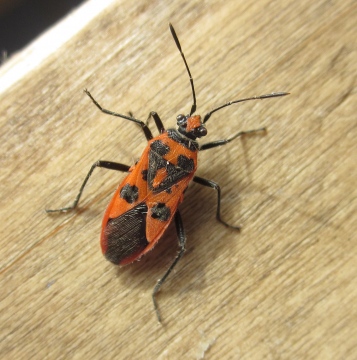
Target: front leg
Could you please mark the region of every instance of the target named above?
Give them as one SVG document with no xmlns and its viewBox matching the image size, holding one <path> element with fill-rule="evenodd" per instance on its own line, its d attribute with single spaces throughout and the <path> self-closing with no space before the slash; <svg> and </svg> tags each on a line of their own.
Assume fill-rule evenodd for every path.
<svg viewBox="0 0 357 360">
<path fill-rule="evenodd" d="M 163 124 L 159 116 L 156 112 L 152 111 L 151 111 L 147 119 L 146 124 L 148 127 L 148 124 L 151 118 L 153 118 L 155 122 L 157 128 L 161 135 L 164 131 L 165 133 L 165 129 Z"/>
<path fill-rule="evenodd" d="M 146 124 L 142 121 L 134 118 L 134 117 L 121 114 L 106 109 L 101 106 L 93 97 L 90 92 L 86 89 L 84 89 L 84 92 L 89 96 L 92 101 L 100 111 L 106 114 L 113 116 L 119 117 L 133 122 L 139 125 L 144 133 L 145 136 L 148 141 L 152 139 L 154 137 L 153 136 L 150 130 Z"/>
<path fill-rule="evenodd" d="M 205 150 L 219 146 L 225 145 L 226 144 L 237 138 L 245 135 L 249 135 L 261 132 L 264 133 L 267 131 L 265 127 L 262 127 L 262 128 L 239 132 L 231 137 L 230 137 L 226 139 L 213 141 L 208 143 L 202 144 L 199 149 L 200 151 Z"/>
</svg>

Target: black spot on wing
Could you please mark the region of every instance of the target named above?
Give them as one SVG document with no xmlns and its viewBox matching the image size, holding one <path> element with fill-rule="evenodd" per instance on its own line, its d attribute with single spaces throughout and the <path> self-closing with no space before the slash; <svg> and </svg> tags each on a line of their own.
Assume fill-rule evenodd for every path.
<svg viewBox="0 0 357 360">
<path fill-rule="evenodd" d="M 145 181 L 147 181 L 148 170 L 143 170 L 141 171 L 142 177 L 142 179 Z"/>
<path fill-rule="evenodd" d="M 164 204 L 166 203 L 157 203 L 151 210 L 151 217 L 155 219 L 157 219 L 164 222 L 165 221 L 166 221 L 170 218 L 171 212 L 170 208 L 169 208 Z"/>
<path fill-rule="evenodd" d="M 121 189 L 120 194 L 120 198 L 122 198 L 129 203 L 133 203 L 137 200 L 139 195 L 138 188 L 138 187 L 134 185 L 132 186 L 129 184 L 127 184 Z"/>
<path fill-rule="evenodd" d="M 145 203 L 141 203 L 136 206 L 125 213 L 116 218 L 109 219 L 105 228 L 104 232 L 107 242 L 107 250 L 105 254 L 106 259 L 115 264 L 118 264 L 127 258 L 140 254 L 149 244 L 146 238 L 146 217 L 148 209 Z"/>
<path fill-rule="evenodd" d="M 162 142 L 161 140 L 156 140 L 152 142 L 150 146 L 151 150 L 158 154 L 159 155 L 163 156 L 169 153 L 170 149 L 170 147 Z"/>
<path fill-rule="evenodd" d="M 187 157 L 184 155 L 179 155 L 178 157 L 177 166 L 183 170 L 190 173 L 191 172 L 194 170 L 194 160 Z"/>
</svg>

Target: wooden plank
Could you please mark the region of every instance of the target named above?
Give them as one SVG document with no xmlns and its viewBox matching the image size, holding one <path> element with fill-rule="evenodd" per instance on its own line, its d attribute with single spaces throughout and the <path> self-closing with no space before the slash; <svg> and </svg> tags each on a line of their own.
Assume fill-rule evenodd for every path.
<svg viewBox="0 0 357 360">
<path fill-rule="evenodd" d="M 353 359 L 357 357 L 356 208 L 356 42 L 355 38 L 356 6 L 354 1 L 289 1 L 282 2 L 258 1 L 192 2 L 114 2 L 38 65 L 1 93 L 1 189 L 0 212 L 2 220 L 1 253 L 1 359 L 75 359 L 90 358 L 113 359 L 238 359 Z M 122 174 L 98 170 L 93 176 L 77 211 L 48 217 L 43 209 L 70 204 L 91 164 L 99 158 L 133 164 L 145 146 L 145 140 L 136 125 L 100 114 L 81 90 L 86 87 L 107 108 L 124 113 L 130 111 L 143 120 L 151 109 L 157 111 L 168 127 L 174 126 L 176 114 L 189 111 L 191 100 L 188 76 L 168 29 L 169 20 L 174 24 L 194 77 L 198 101 L 198 113 L 204 113 L 228 100 L 275 91 L 291 91 L 290 97 L 231 106 L 212 116 L 208 124 L 208 140 L 221 139 L 241 130 L 268 126 L 267 136 L 253 136 L 201 154 L 198 175 L 216 180 L 223 189 L 223 218 L 244 228 L 240 234 L 222 226 L 214 220 L 216 197 L 213 191 L 194 185 L 188 189 L 182 211 L 188 238 L 187 253 L 158 296 L 164 325 L 157 324 L 150 297 L 155 281 L 162 275 L 177 251 L 176 230 L 171 226 L 159 245 L 139 262 L 122 268 L 114 267 L 103 259 L 98 246 L 101 217 Z M 0 82 L 17 59 L 13 57 L 0 70 Z M 59 26 L 66 30 L 67 18 Z"/>
</svg>

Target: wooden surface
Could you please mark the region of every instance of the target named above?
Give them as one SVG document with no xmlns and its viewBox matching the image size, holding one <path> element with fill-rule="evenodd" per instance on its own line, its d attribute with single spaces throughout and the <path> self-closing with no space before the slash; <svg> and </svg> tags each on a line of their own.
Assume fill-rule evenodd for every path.
<svg viewBox="0 0 357 360">
<path fill-rule="evenodd" d="M 356 3 L 352 1 L 217 1 L 217 2 L 183 1 L 168 5 L 161 1 L 113 2 L 67 42 L 0 95 L 1 105 L 1 247 L 0 358 L 5 359 L 348 359 L 357 359 L 357 342 L 356 109 Z M 290 97 L 241 104 L 222 110 L 209 120 L 207 140 L 221 139 L 241 130 L 268 126 L 268 135 L 249 137 L 201 154 L 198 175 L 218 181 L 223 190 L 222 210 L 224 219 L 243 228 L 240 234 L 217 223 L 214 218 L 216 197 L 212 190 L 191 185 L 181 208 L 187 234 L 187 252 L 158 295 L 164 325 L 157 324 L 151 301 L 151 290 L 178 251 L 175 231 L 172 225 L 156 248 L 140 261 L 123 268 L 114 267 L 102 257 L 98 242 L 102 214 L 123 174 L 98 169 L 85 192 L 77 212 L 48 216 L 43 209 L 71 204 L 90 165 L 99 158 L 133 164 L 145 146 L 145 138 L 134 124 L 101 114 L 81 91 L 86 87 L 107 108 L 124 113 L 131 111 L 144 121 L 151 109 L 157 111 L 167 127 L 174 127 L 177 113 L 190 111 L 191 99 L 188 77 L 168 28 L 169 20 L 174 24 L 194 77 L 198 100 L 198 113 L 204 113 L 228 100 L 275 91 L 291 91 Z M 18 59 L 14 57 L 0 69 L 0 82 Z M 58 26 L 66 28 L 66 19 Z"/>
</svg>

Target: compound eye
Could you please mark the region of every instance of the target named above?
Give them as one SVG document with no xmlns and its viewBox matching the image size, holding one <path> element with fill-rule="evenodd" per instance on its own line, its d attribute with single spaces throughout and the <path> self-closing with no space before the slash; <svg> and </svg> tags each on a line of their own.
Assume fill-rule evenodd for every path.
<svg viewBox="0 0 357 360">
<path fill-rule="evenodd" d="M 207 129 L 203 126 L 201 126 L 199 127 L 194 130 L 194 134 L 195 136 L 200 138 L 206 136 L 207 134 Z"/>
<path fill-rule="evenodd" d="M 201 126 L 199 129 L 199 131 L 200 137 L 208 135 L 207 134 L 207 129 L 205 127 Z"/>
</svg>

